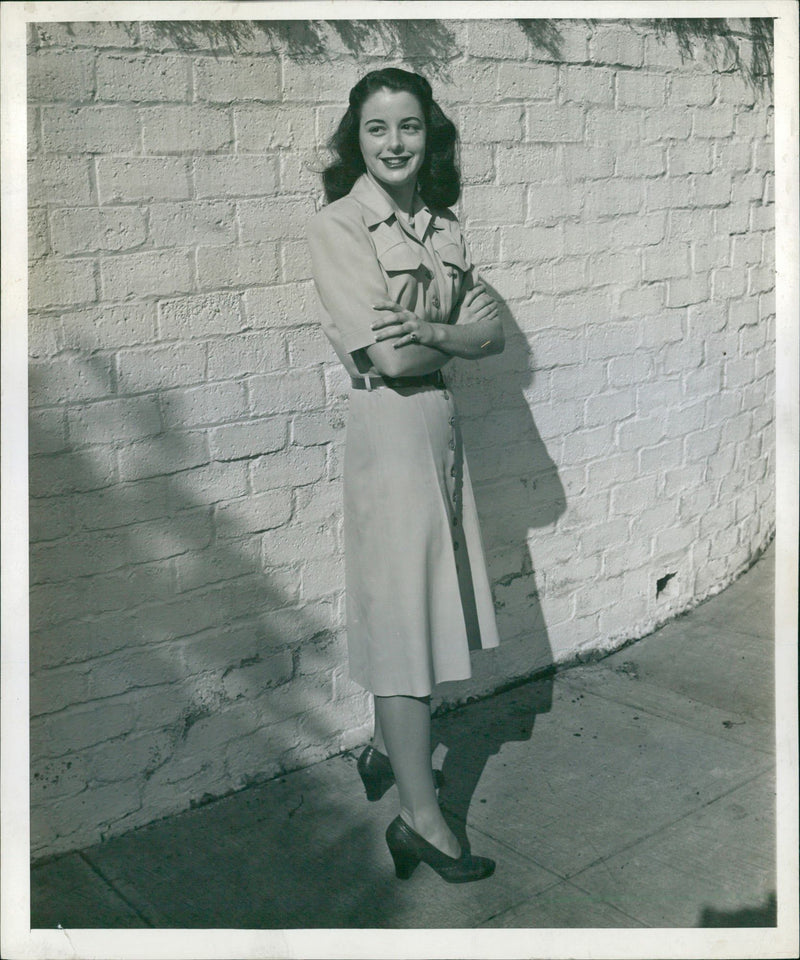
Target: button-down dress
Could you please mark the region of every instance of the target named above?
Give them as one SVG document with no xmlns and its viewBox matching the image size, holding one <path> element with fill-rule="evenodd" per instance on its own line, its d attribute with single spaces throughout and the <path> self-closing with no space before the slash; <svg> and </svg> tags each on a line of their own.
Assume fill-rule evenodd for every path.
<svg viewBox="0 0 800 960">
<path fill-rule="evenodd" d="M 429 696 L 437 683 L 471 677 L 470 649 L 495 647 L 499 642 L 477 514 L 454 401 L 447 386 L 383 386 L 368 390 L 355 390 L 350 393 L 344 464 L 345 577 L 347 634 L 350 677 L 375 695 Z M 370 323 L 384 315 L 371 307 L 379 300 L 390 298 L 429 322 L 455 322 L 462 297 L 474 283 L 473 269 L 456 217 L 449 211 L 422 210 L 416 215 L 414 232 L 398 218 L 385 196 L 365 174 L 345 197 L 326 206 L 310 222 L 307 230 L 316 287 L 322 304 L 322 326 L 344 367 L 354 378 L 379 375 L 364 350 L 376 340 Z"/>
</svg>

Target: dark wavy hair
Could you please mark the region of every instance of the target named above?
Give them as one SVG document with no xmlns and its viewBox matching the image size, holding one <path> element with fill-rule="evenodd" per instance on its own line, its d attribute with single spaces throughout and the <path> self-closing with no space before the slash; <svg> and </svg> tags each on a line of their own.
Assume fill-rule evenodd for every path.
<svg viewBox="0 0 800 960">
<path fill-rule="evenodd" d="M 349 106 L 327 146 L 336 159 L 322 172 L 326 200 L 330 203 L 348 194 L 356 181 L 366 170 L 359 143 L 359 131 L 361 111 L 366 100 L 377 91 L 384 89 L 411 94 L 417 99 L 422 109 L 426 128 L 426 142 L 425 157 L 419 172 L 417 181 L 422 198 L 428 206 L 435 208 L 449 207 L 457 202 L 461 189 L 458 161 L 458 136 L 456 128 L 433 99 L 430 83 L 418 74 L 392 67 L 370 72 L 358 81 L 349 93 Z"/>
</svg>

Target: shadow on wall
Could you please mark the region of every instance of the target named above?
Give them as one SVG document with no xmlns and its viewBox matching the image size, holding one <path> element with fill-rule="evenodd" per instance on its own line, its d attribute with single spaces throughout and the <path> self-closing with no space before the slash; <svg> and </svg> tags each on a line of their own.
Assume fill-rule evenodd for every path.
<svg viewBox="0 0 800 960">
<path fill-rule="evenodd" d="M 337 715 L 363 713 L 366 705 L 356 695 L 331 703 L 332 674 L 343 657 L 343 639 L 336 627 L 335 598 L 327 597 L 300 605 L 299 559 L 311 551 L 337 553 L 336 529 L 323 504 L 303 503 L 303 526 L 284 527 L 295 508 L 277 489 L 247 496 L 247 473 L 259 469 L 259 457 L 209 452 L 205 430 L 184 429 L 193 416 L 167 393 L 138 398 L 139 423 L 115 419 L 114 401 L 69 408 L 71 447 L 46 434 L 32 417 L 31 449 L 51 452 L 31 457 L 31 693 L 32 837 L 46 845 L 95 824 L 97 837 L 151 821 L 154 814 L 196 805 L 217 784 L 220 793 L 274 777 L 344 749 Z M 31 396 L 40 404 L 58 402 L 43 366 L 31 366 Z M 102 393 L 106 362 L 88 353 L 80 359 L 80 377 Z M 299 563 L 271 569 L 270 558 L 294 552 Z M 237 446 L 229 431 L 253 432 L 246 422 L 224 426 L 232 449 Z M 117 459 L 126 482 L 115 479 Z"/>
<path fill-rule="evenodd" d="M 399 58 L 410 63 L 418 61 L 434 76 L 445 80 L 449 75 L 447 62 L 462 55 L 458 43 L 446 20 L 425 20 L 407 21 L 390 20 L 286 21 L 161 21 L 150 24 L 154 36 L 182 50 L 193 50 L 204 44 L 233 53 L 245 48 L 260 33 L 277 48 L 286 48 L 293 57 L 328 60 L 331 40 L 338 41 L 354 57 L 375 54 Z M 684 60 L 694 60 L 701 52 L 716 67 L 722 64 L 742 74 L 749 85 L 758 92 L 772 87 L 773 18 L 740 18 L 735 22 L 725 18 L 659 18 L 639 21 L 642 27 L 653 27 L 661 42 L 674 35 Z M 564 43 L 558 19 L 515 19 L 516 24 L 528 39 L 535 56 L 560 62 Z M 600 21 L 590 17 L 584 22 L 591 28 Z"/>
<path fill-rule="evenodd" d="M 520 685 L 510 709 L 498 716 L 491 700 L 472 705 L 468 715 L 456 710 L 452 721 L 446 705 L 454 694 L 445 692 L 445 706 L 435 713 L 433 739 L 447 750 L 442 804 L 454 818 L 451 825 L 464 846 L 468 843 L 462 827 L 485 764 L 507 742 L 531 739 L 536 715 L 551 710 L 554 660 L 537 586 L 535 564 L 529 543 L 530 529 L 553 526 L 566 509 L 565 493 L 555 465 L 538 433 L 525 391 L 530 389 L 534 379 L 529 344 L 499 293 L 487 284 L 488 289 L 500 304 L 507 343 L 504 352 L 478 364 L 462 364 L 447 376 L 454 384 L 493 589 L 501 645 L 497 650 L 474 653 L 474 665 L 485 678 L 495 662 L 504 656 L 513 662 L 493 675 L 492 692 L 505 677 L 539 678 L 537 682 Z M 451 684 L 442 689 L 454 691 L 463 690 L 464 684 Z"/>
</svg>

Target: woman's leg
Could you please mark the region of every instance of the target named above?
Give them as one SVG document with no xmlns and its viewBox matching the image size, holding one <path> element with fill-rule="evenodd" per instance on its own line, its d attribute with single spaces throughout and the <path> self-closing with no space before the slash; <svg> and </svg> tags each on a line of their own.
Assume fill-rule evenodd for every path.
<svg viewBox="0 0 800 960">
<path fill-rule="evenodd" d="M 374 698 L 374 731 L 371 743 L 372 747 L 383 754 L 387 754 L 387 750 L 380 723 L 377 707 L 377 698 Z"/>
<path fill-rule="evenodd" d="M 421 836 L 449 856 L 459 858 L 461 850 L 457 839 L 445 822 L 437 802 L 431 765 L 430 748 L 430 699 L 405 696 L 375 697 L 376 719 L 383 736 L 399 792 L 402 818 Z"/>
</svg>

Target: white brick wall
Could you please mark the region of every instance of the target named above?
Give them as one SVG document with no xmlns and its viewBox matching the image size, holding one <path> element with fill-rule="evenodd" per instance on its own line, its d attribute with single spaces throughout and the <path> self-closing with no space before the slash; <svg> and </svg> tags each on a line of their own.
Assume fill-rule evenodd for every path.
<svg viewBox="0 0 800 960">
<path fill-rule="evenodd" d="M 321 145 L 341 114 L 352 81 L 381 58 L 387 39 L 378 37 L 360 60 L 328 29 L 330 63 L 306 63 L 259 32 L 239 54 L 177 49 L 147 25 L 49 24 L 32 28 L 29 60 L 30 180 L 32 822 L 34 855 L 74 848 L 359 744 L 369 735 L 369 700 L 347 680 L 344 664 L 341 469 L 347 384 L 320 329 L 302 230 L 320 198 Z M 465 188 L 460 210 L 476 260 L 505 303 L 508 346 L 502 357 L 448 368 L 459 399 L 504 644 L 475 663 L 475 678 L 446 692 L 450 702 L 637 637 L 727 585 L 763 548 L 773 533 L 774 419 L 773 168 L 769 93 L 751 89 L 728 63 L 682 59 L 673 37 L 659 39 L 644 22 L 562 21 L 560 55 L 535 47 L 514 20 L 447 24 L 458 41 L 445 71 L 417 62 L 462 133 Z M 671 589 L 656 597 L 656 581 L 669 573 Z"/>
</svg>

